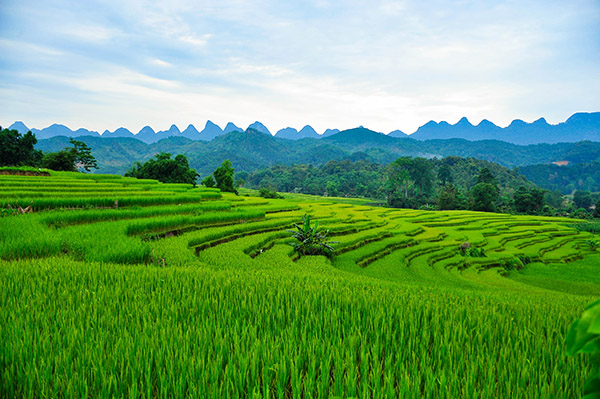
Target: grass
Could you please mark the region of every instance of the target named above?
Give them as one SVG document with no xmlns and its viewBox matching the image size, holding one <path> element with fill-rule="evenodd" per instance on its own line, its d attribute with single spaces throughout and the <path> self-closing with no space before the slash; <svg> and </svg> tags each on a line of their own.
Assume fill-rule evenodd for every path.
<svg viewBox="0 0 600 399">
<path fill-rule="evenodd" d="M 455 211 L 438 212 L 390 209 L 366 206 L 366 201 L 293 195 L 281 201 L 105 175 L 99 176 L 63 172 L 45 176 L 0 176 L 0 205 L 15 200 L 10 194 L 28 189 L 36 194 L 33 214 L 0 216 L 0 397 L 180 397 L 317 398 L 340 397 L 456 398 L 493 397 L 530 398 L 578 398 L 590 369 L 584 357 L 566 357 L 564 342 L 568 327 L 590 301 L 600 296 L 600 255 L 584 243 L 593 236 L 589 231 L 565 225 L 565 219 Z M 336 257 L 294 256 L 288 229 L 307 213 L 330 233 Z M 520 270 L 506 270 L 503 264 L 520 256 L 533 260 Z M 459 248 L 465 242 L 484 251 L 482 259 L 462 255 Z M 118 210 L 114 208 L 114 199 L 93 194 L 120 187 Z"/>
</svg>

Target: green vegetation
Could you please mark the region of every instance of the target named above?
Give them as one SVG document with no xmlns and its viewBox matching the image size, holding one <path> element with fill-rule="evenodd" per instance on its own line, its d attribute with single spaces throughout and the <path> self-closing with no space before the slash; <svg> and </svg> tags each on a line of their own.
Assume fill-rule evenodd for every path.
<svg viewBox="0 0 600 399">
<path fill-rule="evenodd" d="M 27 132 L 25 135 L 21 135 L 17 130 L 4 129 L 0 128 L 0 166 L 23 166 L 27 165 L 32 166 L 37 166 L 42 158 L 42 152 L 34 149 L 37 139 L 31 132 Z"/>
<path fill-rule="evenodd" d="M 584 390 L 584 398 L 594 399 L 600 396 L 600 300 L 589 305 L 585 310 L 581 318 L 575 321 L 569 331 L 567 338 L 567 350 L 570 355 L 581 353 L 589 354 L 593 363 L 593 370 L 586 383 Z"/>
<path fill-rule="evenodd" d="M 556 190 L 565 195 L 570 194 L 576 190 L 595 192 L 600 192 L 600 154 L 597 150 L 590 155 L 598 157 L 594 162 L 585 161 L 578 163 L 570 163 L 564 166 L 559 166 L 551 163 L 522 166 L 518 168 L 518 171 L 542 188 L 553 191 Z M 554 160 L 561 160 L 565 158 L 557 158 Z"/>
<path fill-rule="evenodd" d="M 328 198 L 289 193 L 285 199 L 260 198 L 245 188 L 240 196 L 210 188 L 109 175 L 51 172 L 49 176 L 0 176 L 0 246 L 0 397 L 179 397 L 326 398 L 330 397 L 467 398 L 477 397 L 570 398 L 581 396 L 586 379 L 597 371 L 586 356 L 567 356 L 565 344 L 569 326 L 600 293 L 600 252 L 591 250 L 588 240 L 596 240 L 593 224 L 564 218 L 465 211 L 438 211 L 370 207 L 364 199 Z M 304 223 L 294 230 L 311 239 L 313 247 L 330 238 L 331 256 L 300 256 L 289 244 L 301 243 L 287 232 L 305 215 Z M 32 206 L 33 213 L 10 212 L 8 205 Z M 444 184 L 461 184 L 454 173 Z"/>
<path fill-rule="evenodd" d="M 216 187 L 223 192 L 231 192 L 237 194 L 238 192 L 234 185 L 234 170 L 231 161 L 225 160 L 220 167 L 216 169 L 213 173 L 215 184 Z"/>
<path fill-rule="evenodd" d="M 302 220 L 302 224 L 293 224 L 297 231 L 290 230 L 293 234 L 293 238 L 299 242 L 293 242 L 292 245 L 295 251 L 298 255 L 321 255 L 330 256 L 333 254 L 334 248 L 329 245 L 335 243 L 326 241 L 330 230 L 325 230 L 319 229 L 319 220 L 315 221 L 314 227 L 311 226 L 310 219 L 310 215 L 305 214 Z"/>
<path fill-rule="evenodd" d="M 195 170 L 190 168 L 188 160 L 185 155 L 180 154 L 171 159 L 172 154 L 161 152 L 151 159 L 144 163 L 135 162 L 134 164 L 124 176 L 133 177 L 140 179 L 154 179 L 166 183 L 182 183 L 191 184 L 195 186 L 198 175 Z"/>
</svg>

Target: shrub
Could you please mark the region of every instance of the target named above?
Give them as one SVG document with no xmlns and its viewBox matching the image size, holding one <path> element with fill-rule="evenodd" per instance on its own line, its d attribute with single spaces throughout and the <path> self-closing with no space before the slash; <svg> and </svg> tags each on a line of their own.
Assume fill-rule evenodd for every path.
<svg viewBox="0 0 600 399">
<path fill-rule="evenodd" d="M 297 231 L 289 230 L 287 231 L 294 233 L 292 237 L 299 241 L 291 244 L 294 248 L 296 253 L 300 255 L 324 255 L 330 257 L 333 255 L 333 249 L 329 244 L 334 243 L 326 240 L 329 230 L 319 230 L 318 221 L 316 221 L 314 227 L 311 227 L 310 222 L 310 215 L 305 214 L 303 218 L 303 224 L 293 224 Z"/>
<path fill-rule="evenodd" d="M 592 251 L 594 251 L 598 248 L 600 247 L 600 241 L 591 239 L 585 241 L 589 246 Z"/>
<path fill-rule="evenodd" d="M 502 266 L 505 270 L 509 271 L 516 270 L 522 270 L 524 266 L 523 262 L 518 258 L 514 258 L 509 260 L 505 260 L 502 262 Z"/>
<path fill-rule="evenodd" d="M 264 198 L 275 199 L 283 199 L 284 197 L 280 194 L 275 191 L 272 191 L 266 188 L 261 188 L 259 191 L 259 196 Z"/>
</svg>

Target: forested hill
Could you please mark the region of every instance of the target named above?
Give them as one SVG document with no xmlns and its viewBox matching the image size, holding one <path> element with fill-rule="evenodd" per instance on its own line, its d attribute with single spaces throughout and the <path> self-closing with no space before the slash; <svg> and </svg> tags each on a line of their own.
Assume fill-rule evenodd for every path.
<svg viewBox="0 0 600 399">
<path fill-rule="evenodd" d="M 386 198 L 386 183 L 388 179 L 388 166 L 364 160 L 353 161 L 349 160 L 338 161 L 333 160 L 318 168 L 311 165 L 293 165 L 287 166 L 279 165 L 249 173 L 239 174 L 245 181 L 247 186 L 253 188 L 268 188 L 276 191 L 289 192 L 298 192 L 308 194 L 358 197 L 381 198 Z M 488 168 L 496 180 L 501 195 L 512 195 L 516 189 L 520 187 L 532 188 L 536 186 L 517 171 L 506 168 L 496 163 L 469 158 L 453 157 L 448 158 L 428 160 L 434 178 L 431 183 L 431 192 L 437 192 L 444 183 L 439 181 L 440 169 L 446 166 L 447 172 L 446 180 L 458 189 L 467 192 L 477 183 L 477 176 L 482 169 Z"/>
<path fill-rule="evenodd" d="M 133 138 L 105 138 L 86 136 L 78 138 L 91 147 L 100 167 L 97 173 L 113 173 L 122 174 L 136 161 L 145 161 L 161 151 L 177 154 L 184 154 L 189 157 L 191 166 L 203 174 L 211 173 L 225 159 L 230 159 L 237 170 L 250 172 L 275 165 L 307 164 L 320 165 L 335 159 L 366 159 L 378 163 L 387 164 L 402 156 L 418 156 L 428 158 L 453 156 L 470 157 L 498 163 L 509 168 L 535 164 L 548 164 L 552 162 L 565 161 L 573 163 L 600 161 L 600 143 L 590 142 L 551 144 L 542 144 L 522 146 L 491 140 L 473 142 L 459 139 L 418 141 L 408 138 L 395 138 L 361 128 L 341 132 L 322 139 L 288 140 L 270 136 L 250 129 L 245 132 L 236 131 L 217 137 L 210 142 L 194 141 L 181 137 L 170 137 L 149 145 Z M 68 145 L 68 137 L 60 136 L 39 140 L 36 148 L 45 151 L 57 151 Z"/>
</svg>

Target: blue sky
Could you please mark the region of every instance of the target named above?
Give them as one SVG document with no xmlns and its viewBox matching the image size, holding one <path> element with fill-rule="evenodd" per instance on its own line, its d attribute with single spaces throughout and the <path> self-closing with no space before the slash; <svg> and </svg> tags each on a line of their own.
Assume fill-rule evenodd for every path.
<svg viewBox="0 0 600 399">
<path fill-rule="evenodd" d="M 384 133 L 397 129 L 410 133 L 430 120 L 456 122 L 465 115 L 474 125 L 485 118 L 503 127 L 516 118 L 532 121 L 543 116 L 551 123 L 562 122 L 576 111 L 600 111 L 600 2 L 596 0 L 552 1 L 253 1 L 231 0 L 206 1 L 55 1 L 1 0 L 0 5 L 0 125 L 7 126 L 20 119 L 30 127 L 43 127 L 60 122 L 74 129 L 84 127 L 100 131 L 124 126 L 135 132 L 147 124 L 160 131 L 175 123 L 183 130 L 190 123 L 201 129 L 208 118 L 223 127 L 229 120 L 244 128 L 258 119 L 273 132 L 288 126 L 299 129 L 310 123 L 319 133 L 328 128 L 349 128 L 361 125 Z"/>
</svg>

